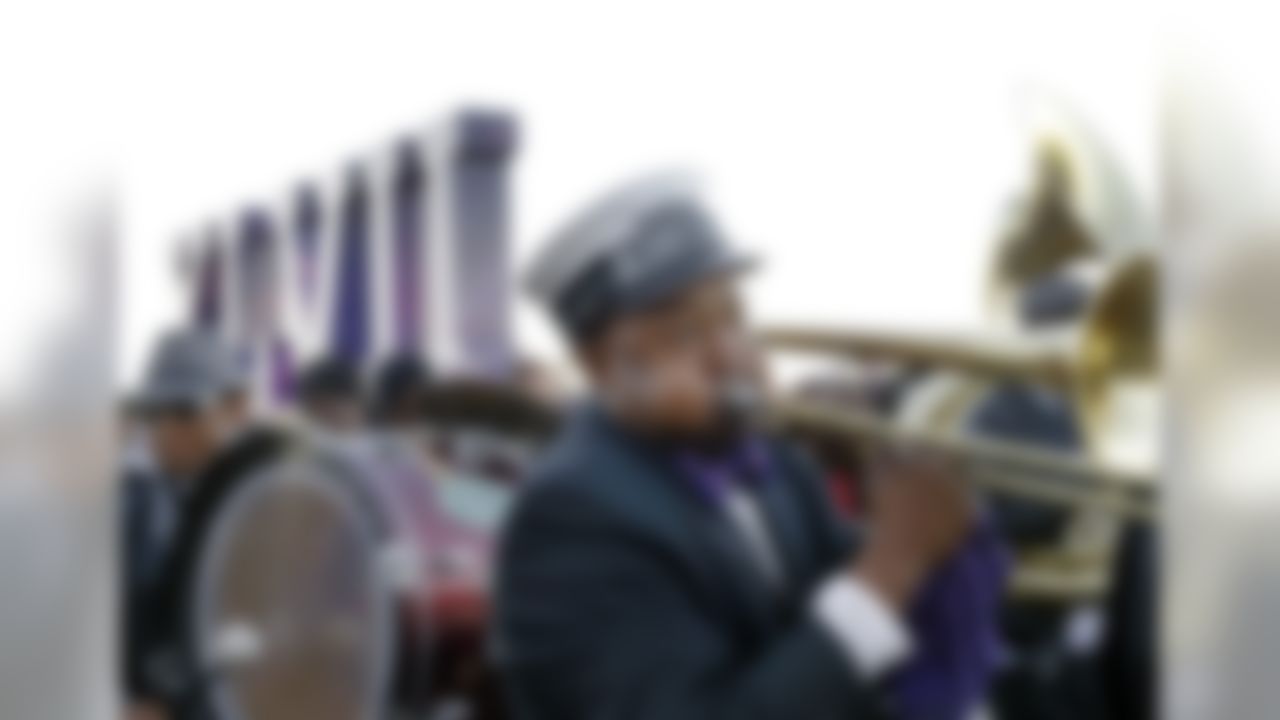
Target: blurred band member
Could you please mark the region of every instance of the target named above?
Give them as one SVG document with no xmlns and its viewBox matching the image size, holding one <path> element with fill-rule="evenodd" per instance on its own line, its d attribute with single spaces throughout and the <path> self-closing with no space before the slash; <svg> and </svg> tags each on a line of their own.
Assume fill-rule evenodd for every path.
<svg viewBox="0 0 1280 720">
<path fill-rule="evenodd" d="M 1006 380 L 994 384 L 990 392 L 976 406 L 969 420 L 970 431 L 980 436 L 1020 442 L 1068 452 L 1080 451 L 1083 441 L 1071 401 L 1058 389 L 1020 380 Z M 1089 289 L 1067 274 L 1051 274 L 1031 283 L 1021 292 L 1018 305 L 1018 316 L 1021 331 L 1028 336 L 1054 333 L 1077 322 L 1089 303 Z M 1058 540 L 1072 515 L 1071 511 L 1043 503 L 996 495 L 990 499 L 996 517 L 1006 536 L 1016 543 L 1051 543 Z"/>
<path fill-rule="evenodd" d="M 146 459 L 135 456 L 127 461 L 122 491 L 122 531 L 125 691 L 131 717 L 189 717 L 172 684 L 173 669 L 164 649 L 172 644 L 163 623 L 158 620 L 162 580 L 178 531 L 185 501 L 194 491 L 195 482 L 233 432 L 223 402 L 226 377 L 221 360 L 222 350 L 211 337 L 196 331 L 177 331 L 164 337 L 157 348 L 134 406 L 142 419 L 146 443 Z"/>
<path fill-rule="evenodd" d="M 1023 602 L 1006 609 L 1003 623 L 1014 657 L 1000 677 L 997 704 L 1002 716 L 1041 720 L 1102 716 L 1138 720 L 1154 717 L 1154 641 L 1156 613 L 1152 529 L 1146 522 L 1124 528 L 1105 605 L 1093 602 Z M 1015 379 L 997 383 L 970 416 L 969 426 L 974 434 L 1067 452 L 1082 452 L 1084 439 L 1072 401 L 1059 390 Z M 1067 267 L 1030 280 L 1020 292 L 1017 310 L 1022 332 L 1030 336 L 1060 332 L 1079 322 L 1089 309 L 1093 290 Z M 1054 548 L 1079 513 L 1037 502 L 993 495 L 988 501 L 1003 535 L 1018 547 L 1032 549 Z"/>
<path fill-rule="evenodd" d="M 534 265 L 529 284 L 567 334 L 588 379 L 591 395 L 537 469 L 504 532 L 498 577 L 496 654 L 507 680 L 516 717 L 531 720 L 762 720 L 808 718 L 966 718 L 979 707 L 994 661 L 994 614 L 1002 576 L 988 535 L 976 533 L 973 502 L 938 461 L 918 456 L 885 464 L 872 501 L 870 531 L 859 542 L 835 514 L 816 471 L 786 444 L 760 430 L 755 419 L 763 392 L 759 360 L 736 283 L 750 263 L 729 248 L 695 194 L 678 184 L 654 180 L 623 189 L 590 209 L 555 239 Z"/>
<path fill-rule="evenodd" d="M 995 704 L 1001 716 L 1040 720 L 1102 717 L 1101 679 L 1096 677 L 1098 633 L 1079 631 L 1100 624 L 1099 610 L 1093 603 L 1031 602 L 1024 600 L 1007 606 L 1002 621 L 1012 658 L 998 679 Z M 1016 379 L 998 381 L 975 407 L 967 423 L 975 435 L 1070 452 L 1082 450 L 1082 439 L 1071 400 L 1058 389 Z M 1017 317 L 1021 332 L 1030 337 L 1057 332 L 1077 322 L 1089 303 L 1089 289 L 1067 273 L 1052 272 L 1027 283 L 1018 296 Z M 1004 538 L 1022 551 L 1057 547 L 1078 512 L 1040 502 L 994 494 L 987 501 Z"/>
<path fill-rule="evenodd" d="M 1102 607 L 1088 602 L 1066 607 L 1053 603 L 1009 608 L 1005 618 L 1006 632 L 1020 660 L 1010 664 L 1000 681 L 1000 709 L 1007 715 L 1031 720 L 1103 716 L 1136 720 L 1155 718 L 1155 640 L 1157 611 L 1155 534 L 1151 523 L 1139 522 L 1124 526 L 1114 558 L 1108 594 Z M 1084 437 L 1071 401 L 1060 391 L 1013 380 L 998 384 L 971 417 L 971 426 L 977 434 L 1069 452 L 1083 450 Z M 1067 267 L 1031 280 L 1020 293 L 1018 309 L 1022 330 L 1029 335 L 1054 333 L 1079 322 L 1089 309 L 1093 290 Z M 1050 546 L 1061 538 L 1073 520 L 1072 512 L 1038 503 L 992 497 L 993 511 L 1004 534 L 1016 544 Z M 1102 632 L 1078 632 L 1077 628 L 1100 627 Z"/>
<path fill-rule="evenodd" d="M 413 355 L 404 354 L 389 358 L 375 377 L 369 409 L 369 420 L 376 426 L 387 428 L 398 428 L 421 423 L 423 398 L 430 384 L 430 374 L 425 362 Z"/>
<path fill-rule="evenodd" d="M 357 369 L 349 362 L 340 358 L 325 358 L 314 363 L 302 373 L 299 383 L 299 400 L 304 416 L 318 427 L 331 431 L 344 432 L 358 429 L 363 425 L 364 410 L 361 400 L 359 375 Z"/>
</svg>

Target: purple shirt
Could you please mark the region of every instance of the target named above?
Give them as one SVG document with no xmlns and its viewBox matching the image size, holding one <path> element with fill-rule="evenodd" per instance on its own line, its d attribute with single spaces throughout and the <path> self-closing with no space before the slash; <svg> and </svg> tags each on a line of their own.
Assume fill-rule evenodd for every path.
<svg viewBox="0 0 1280 720">
<path fill-rule="evenodd" d="M 1009 553 L 989 517 L 983 517 L 971 536 L 953 557 L 936 570 L 914 601 L 908 615 L 908 622 L 916 641 L 916 650 L 911 660 L 891 681 L 901 715 L 912 720 L 960 720 L 970 715 L 985 697 L 991 679 L 1003 661 L 1005 650 L 999 624 L 1000 609 L 1010 566 Z"/>
<path fill-rule="evenodd" d="M 720 507 L 727 492 L 735 485 L 754 488 L 767 481 L 772 472 L 764 442 L 758 438 L 752 438 L 743 441 L 728 452 L 718 456 L 708 456 L 691 452 L 676 455 L 675 462 L 701 498 L 713 507 Z"/>
</svg>

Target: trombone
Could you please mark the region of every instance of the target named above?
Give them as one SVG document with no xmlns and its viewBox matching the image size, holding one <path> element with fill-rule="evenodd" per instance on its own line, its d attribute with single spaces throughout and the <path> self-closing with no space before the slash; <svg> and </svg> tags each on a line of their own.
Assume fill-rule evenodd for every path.
<svg viewBox="0 0 1280 720">
<path fill-rule="evenodd" d="M 981 378 L 1027 381 L 1065 393 L 1084 432 L 1088 458 L 1030 447 L 1021 443 L 973 437 L 951 431 L 909 429 L 870 414 L 818 401 L 790 399 L 776 401 L 771 409 L 781 425 L 805 434 L 856 440 L 877 445 L 902 445 L 930 450 L 962 463 L 965 478 L 994 492 L 1071 507 L 1097 509 L 1129 519 L 1150 520 L 1155 516 L 1155 470 L 1158 411 L 1156 340 L 1156 267 L 1150 255 L 1136 255 L 1109 265 L 1082 319 L 1067 333 L 1048 344 L 979 342 L 888 333 L 839 331 L 791 327 L 765 331 L 765 347 L 944 368 Z"/>
</svg>

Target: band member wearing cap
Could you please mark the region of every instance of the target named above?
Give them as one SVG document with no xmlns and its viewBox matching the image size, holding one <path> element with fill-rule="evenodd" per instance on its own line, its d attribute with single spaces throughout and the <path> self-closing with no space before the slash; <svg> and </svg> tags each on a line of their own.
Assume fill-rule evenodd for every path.
<svg viewBox="0 0 1280 720">
<path fill-rule="evenodd" d="M 315 427 L 334 432 L 351 432 L 362 427 L 365 414 L 361 397 L 359 372 L 352 363 L 340 357 L 323 357 L 303 370 L 298 383 L 298 401 L 303 414 Z"/>
<path fill-rule="evenodd" d="M 371 425 L 386 428 L 409 427 L 421 422 L 423 398 L 430 384 L 431 376 L 426 362 L 414 354 L 400 354 L 387 360 L 376 375 L 369 400 L 368 417 Z"/>
<path fill-rule="evenodd" d="M 213 338 L 201 332 L 183 330 L 165 335 L 157 347 L 141 390 L 134 403 L 144 427 L 146 444 L 126 462 L 122 491 L 122 532 L 125 690 L 132 718 L 183 716 L 174 693 L 173 664 L 165 648 L 172 643 L 159 617 L 160 596 L 187 502 L 199 478 L 226 442 L 235 434 L 241 419 L 225 362 L 228 355 Z"/>
<path fill-rule="evenodd" d="M 1003 669 L 995 696 L 1000 715 L 1031 720 L 1102 716 L 1139 720 L 1155 717 L 1153 681 L 1155 619 L 1154 532 L 1150 523 L 1136 522 L 1123 527 L 1113 561 L 1112 576 L 1105 603 L 1093 601 L 1024 603 L 1006 608 L 1002 625 L 1017 659 Z M 1013 379 L 995 384 L 970 417 L 970 430 L 979 436 L 1006 439 L 1063 451 L 1080 451 L 1084 441 L 1076 413 L 1062 392 Z M 1068 266 L 1030 279 L 1019 293 L 1018 314 L 1022 332 L 1029 335 L 1057 333 L 1089 311 L 1090 289 Z M 1003 535 L 1016 545 L 1042 549 L 1060 543 L 1076 516 L 1071 512 L 1030 502 L 993 496 L 988 500 Z"/>
<path fill-rule="evenodd" d="M 754 422 L 764 382 L 736 283 L 751 263 L 730 249 L 694 191 L 681 184 L 660 179 L 631 185 L 601 200 L 554 238 L 530 272 L 530 287 L 563 328 L 589 381 L 590 395 L 534 473 L 505 530 L 499 564 L 495 653 L 506 679 L 516 717 L 537 720 L 609 719 L 664 720 L 912 717 L 964 718 L 976 709 L 993 665 L 991 637 L 1001 572 L 992 566 L 989 544 L 969 553 L 977 527 L 972 499 L 937 461 L 917 456 L 886 464 L 872 501 L 869 529 L 860 541 L 835 515 L 816 472 L 805 459 Z"/>
</svg>

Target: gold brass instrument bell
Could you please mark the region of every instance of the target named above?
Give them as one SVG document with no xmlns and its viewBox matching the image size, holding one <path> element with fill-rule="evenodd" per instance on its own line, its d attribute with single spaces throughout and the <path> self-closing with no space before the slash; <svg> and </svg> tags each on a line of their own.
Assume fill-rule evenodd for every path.
<svg viewBox="0 0 1280 720">
<path fill-rule="evenodd" d="M 1124 521 L 1150 522 L 1156 517 L 1160 414 L 1158 342 L 1158 269 L 1134 192 L 1097 135 L 1070 113 L 1054 110 L 1035 125 L 1031 184 L 998 234 L 988 277 L 987 307 L 998 337 L 938 337 L 871 330 L 780 327 L 765 331 L 763 340 L 771 351 L 822 355 L 854 361 L 856 369 L 900 368 L 913 379 L 891 417 L 839 398 L 790 394 L 771 404 L 777 425 L 830 447 L 849 442 L 856 446 L 903 445 L 928 449 L 953 459 L 970 482 L 988 491 L 1068 510 L 1068 520 L 1056 540 L 1030 541 L 1014 548 L 1018 558 L 1009 591 L 1019 600 L 1055 603 L 1096 600 L 1109 584 L 1111 557 Z M 1045 390 L 1068 404 L 1085 442 L 1083 452 L 1071 453 L 977 435 L 967 425 L 978 402 L 1002 381 Z M 1062 277 L 1085 291 L 1085 309 L 1048 327 L 1023 325 L 1018 305 L 1026 288 L 1050 277 Z"/>
<path fill-rule="evenodd" d="M 765 330 L 764 341 L 769 348 L 940 368 L 985 379 L 1018 379 L 1056 389 L 1069 396 L 1086 438 L 1088 459 L 1013 442 L 979 438 L 930 429 L 909 429 L 877 416 L 814 400 L 784 399 L 774 403 L 776 418 L 786 427 L 805 433 L 876 443 L 893 443 L 933 450 L 963 462 L 969 479 L 990 490 L 1043 502 L 1105 511 L 1136 519 L 1150 519 L 1154 514 L 1157 402 L 1156 375 L 1156 270 L 1151 256 L 1137 255 L 1115 264 L 1093 296 L 1086 314 L 1070 331 L 1039 342 L 998 342 L 913 336 L 902 334 L 789 327 Z"/>
<path fill-rule="evenodd" d="M 1045 274 L 1073 264 L 1086 264 L 1091 260 L 1110 260 L 1149 248 L 1151 234 L 1141 210 L 1137 192 L 1100 135 L 1084 119 L 1050 98 L 1041 97 L 1029 108 L 1032 139 L 1030 188 L 1023 192 L 998 232 L 987 282 L 987 310 L 1001 331 L 1017 328 L 1014 310 L 1018 295 L 1026 285 Z"/>
<path fill-rule="evenodd" d="M 921 385 L 941 386 L 942 392 L 912 391 L 912 395 L 935 395 L 931 416 L 923 425 L 851 410 L 829 402 L 790 398 L 775 402 L 776 415 L 784 425 L 806 433 L 878 443 L 904 443 L 931 448 L 966 462 L 973 480 L 995 491 L 1130 518 L 1153 517 L 1159 426 L 1157 269 L 1133 190 L 1098 135 L 1080 118 L 1061 105 L 1050 103 L 1033 106 L 1031 183 L 997 235 L 988 282 L 987 304 L 1001 338 L 926 337 L 887 332 L 786 327 L 765 332 L 766 345 L 775 349 L 839 356 L 854 360 L 881 361 L 930 370 Z M 1086 441 L 1085 457 L 1033 448 L 1025 444 L 974 437 L 957 424 L 997 380 L 1014 380 L 1055 391 L 1068 398 Z M 1032 283 L 1054 274 L 1068 275 L 1087 292 L 1087 306 L 1065 327 L 1031 333 L 1016 320 L 1019 295 Z"/>
</svg>

